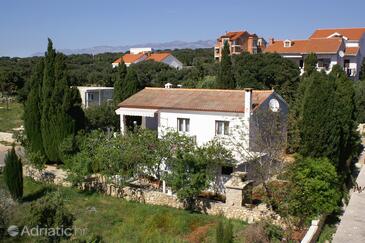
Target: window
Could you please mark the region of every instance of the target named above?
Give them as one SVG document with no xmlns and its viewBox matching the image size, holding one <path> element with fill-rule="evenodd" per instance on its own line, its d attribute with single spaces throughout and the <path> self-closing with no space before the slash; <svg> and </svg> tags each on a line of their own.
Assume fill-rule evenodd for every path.
<svg viewBox="0 0 365 243">
<path fill-rule="evenodd" d="M 221 174 L 224 175 L 231 175 L 233 172 L 233 167 L 231 166 L 222 166 Z"/>
<path fill-rule="evenodd" d="M 284 43 L 284 47 L 291 47 L 291 41 L 289 40 L 285 40 Z"/>
<path fill-rule="evenodd" d="M 220 53 L 220 49 L 218 48 L 215 49 L 217 55 L 218 54 Z"/>
<path fill-rule="evenodd" d="M 93 93 L 87 93 L 88 100 L 93 100 L 94 98 L 94 97 Z"/>
<path fill-rule="evenodd" d="M 182 118 L 177 118 L 177 124 L 179 133 L 180 132 L 189 132 L 190 130 L 190 119 Z"/>
<path fill-rule="evenodd" d="M 215 134 L 218 135 L 228 135 L 229 133 L 229 122 L 227 121 L 216 121 L 215 128 L 216 130 Z"/>
<path fill-rule="evenodd" d="M 323 68 L 327 70 L 329 69 L 331 60 L 329 59 L 318 59 L 318 66 L 319 68 Z"/>
</svg>

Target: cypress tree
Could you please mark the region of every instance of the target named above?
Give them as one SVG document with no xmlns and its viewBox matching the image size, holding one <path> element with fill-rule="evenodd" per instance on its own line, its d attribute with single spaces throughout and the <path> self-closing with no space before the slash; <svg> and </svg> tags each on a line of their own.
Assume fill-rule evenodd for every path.
<svg viewBox="0 0 365 243">
<path fill-rule="evenodd" d="M 359 74 L 359 79 L 361 80 L 365 80 L 365 57 L 362 62 L 361 68 Z"/>
<path fill-rule="evenodd" d="M 4 179 L 12 198 L 15 200 L 19 200 L 22 198 L 23 194 L 23 182 L 22 165 L 21 161 L 16 154 L 14 146 L 13 146 L 11 150 L 6 154 L 5 158 Z"/>
<path fill-rule="evenodd" d="M 129 68 L 127 72 L 126 76 L 122 85 L 121 100 L 122 101 L 126 99 L 137 92 L 139 89 L 139 84 L 138 77 L 136 72 L 133 68 Z"/>
<path fill-rule="evenodd" d="M 44 152 L 43 147 L 43 143 L 41 131 L 41 121 L 40 119 L 42 111 L 41 102 L 42 98 L 41 95 L 42 87 L 43 71 L 44 65 L 43 58 L 36 66 L 33 74 L 30 81 L 30 91 L 27 98 L 24 109 L 24 122 L 25 132 L 29 143 L 28 145 L 30 150 L 34 152 L 40 152 L 42 155 Z"/>
<path fill-rule="evenodd" d="M 116 73 L 115 78 L 113 96 L 113 100 L 115 105 L 122 101 L 123 93 L 122 94 L 124 81 L 127 73 L 127 68 L 124 62 L 122 61 L 118 66 L 116 69 Z"/>
<path fill-rule="evenodd" d="M 235 80 L 232 71 L 232 63 L 230 55 L 230 50 L 228 42 L 226 41 L 223 48 L 222 52 L 222 56 L 219 69 L 217 80 L 217 84 L 218 88 L 227 89 L 235 89 L 236 87 Z"/>
<path fill-rule="evenodd" d="M 337 156 L 331 159 L 338 165 L 339 172 L 342 173 L 347 172 L 347 161 L 350 157 L 355 145 L 353 142 L 357 139 L 354 135 L 356 131 L 356 126 L 355 122 L 356 118 L 355 102 L 354 97 L 355 97 L 355 93 L 352 82 L 347 76 L 340 65 L 335 65 L 332 69 L 330 76 L 334 80 L 333 82 L 335 85 L 335 95 L 334 112 L 336 116 L 336 134 L 334 134 L 334 139 L 339 138 L 339 142 L 338 147 Z"/>
<path fill-rule="evenodd" d="M 304 63 L 304 71 L 306 76 L 310 76 L 313 72 L 317 70 L 316 68 L 317 62 L 318 62 L 317 57 L 315 53 L 311 53 L 305 58 Z"/>
<path fill-rule="evenodd" d="M 336 124 L 335 115 L 333 111 L 334 105 L 335 87 L 327 75 L 323 73 L 313 72 L 308 78 L 308 87 L 306 88 L 302 103 L 300 125 L 300 152 L 303 156 L 316 157 L 314 158 L 323 157 L 327 157 L 332 159 L 336 153 L 336 149 L 339 142 L 339 138 L 335 136 L 336 132 Z"/>
<path fill-rule="evenodd" d="M 48 49 L 45 59 L 44 75 L 43 80 L 43 107 L 42 112 L 41 127 L 44 151 L 50 161 L 55 162 L 59 162 L 61 157 L 59 153 L 59 146 L 66 137 L 75 135 L 76 131 L 83 126 L 84 115 L 80 107 L 80 96 L 68 86 L 65 59 L 65 55 L 58 53 L 57 55 L 53 49 L 51 40 L 49 40 Z"/>
</svg>

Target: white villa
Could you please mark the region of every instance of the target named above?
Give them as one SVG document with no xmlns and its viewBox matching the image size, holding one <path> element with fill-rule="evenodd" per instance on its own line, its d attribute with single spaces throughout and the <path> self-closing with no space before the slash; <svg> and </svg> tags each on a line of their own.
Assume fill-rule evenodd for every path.
<svg viewBox="0 0 365 243">
<path fill-rule="evenodd" d="M 99 106 L 104 103 L 112 101 L 113 97 L 113 92 L 114 88 L 112 87 L 95 87 L 77 86 L 78 91 L 79 90 L 82 101 L 82 107 L 84 108 L 88 108 L 92 106 Z"/>
<path fill-rule="evenodd" d="M 255 150 L 254 146 L 255 135 L 258 131 L 257 121 L 258 113 L 268 114 L 273 112 L 279 114 L 283 123 L 283 132 L 286 136 L 286 121 L 288 110 L 288 106 L 281 96 L 272 90 L 254 90 L 250 89 L 238 90 L 198 89 L 170 88 L 146 88 L 119 104 L 116 112 L 120 117 L 120 128 L 122 133 L 128 129 L 132 129 L 136 125 L 158 131 L 159 137 L 167 131 L 172 129 L 181 133 L 194 137 L 198 147 L 217 137 L 222 138 L 235 136 L 239 139 L 235 128 L 242 130 L 245 137 L 243 142 L 245 147 L 249 150 Z M 239 156 L 235 155 L 238 164 L 234 167 L 226 168 L 222 168 L 221 175 L 228 175 L 235 171 L 246 171 L 245 161 L 242 161 Z"/>
<path fill-rule="evenodd" d="M 264 50 L 267 52 L 277 53 L 286 58 L 288 58 L 295 62 L 299 67 L 302 74 L 304 71 L 304 60 L 308 54 L 313 53 L 317 54 L 318 61 L 317 66 L 318 70 L 323 70 L 329 73 L 335 64 L 341 64 L 349 77 L 355 80 L 359 79 L 359 73 L 365 54 L 365 28 L 339 28 L 337 29 L 318 29 L 308 39 L 302 40 L 277 40 L 271 39 L 269 46 Z"/>
</svg>

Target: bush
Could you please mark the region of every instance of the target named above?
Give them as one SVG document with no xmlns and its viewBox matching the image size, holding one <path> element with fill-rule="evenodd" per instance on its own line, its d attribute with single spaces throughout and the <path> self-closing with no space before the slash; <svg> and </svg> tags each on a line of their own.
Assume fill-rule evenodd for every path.
<svg viewBox="0 0 365 243">
<path fill-rule="evenodd" d="M 90 107 L 89 108 L 85 110 L 85 114 L 87 122 L 86 126 L 88 130 L 100 129 L 104 130 L 111 129 L 115 131 L 119 129 L 119 117 L 115 112 L 115 107 L 109 104 L 106 103 L 100 106 Z"/>
<path fill-rule="evenodd" d="M 65 208 L 62 195 L 58 192 L 53 192 L 32 203 L 30 207 L 29 216 L 27 224 L 32 227 L 47 228 L 64 229 L 68 228 L 72 228 L 74 217 L 69 211 Z M 53 242 L 58 241 L 62 238 L 68 238 L 68 235 L 59 236 L 55 236 L 49 235 L 48 239 Z"/>
<path fill-rule="evenodd" d="M 290 170 L 290 180 L 291 182 L 288 199 L 288 206 L 289 214 L 298 218 L 299 220 L 299 224 L 302 225 L 319 216 L 325 214 L 329 214 L 340 208 L 339 207 L 342 196 L 339 180 L 339 176 L 337 174 L 335 166 L 326 158 L 315 159 L 311 158 L 298 158 Z"/>
<path fill-rule="evenodd" d="M 22 198 L 23 194 L 23 182 L 22 165 L 21 161 L 16 154 L 14 146 L 13 146 L 11 150 L 6 154 L 5 158 L 4 179 L 12 198 L 15 200 L 19 200 Z"/>
</svg>

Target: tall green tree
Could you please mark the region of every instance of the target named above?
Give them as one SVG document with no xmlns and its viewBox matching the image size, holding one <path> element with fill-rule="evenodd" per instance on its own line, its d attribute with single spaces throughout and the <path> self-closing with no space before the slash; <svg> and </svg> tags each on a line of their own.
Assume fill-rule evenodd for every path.
<svg viewBox="0 0 365 243">
<path fill-rule="evenodd" d="M 42 93 L 41 95 L 42 87 L 43 73 L 44 65 L 43 60 L 40 60 L 36 66 L 30 81 L 30 91 L 27 97 L 24 108 L 24 123 L 25 131 L 27 138 L 29 149 L 34 152 L 39 152 L 40 154 L 44 154 L 43 143 L 41 129 L 41 119 L 40 119 L 42 112 Z"/>
<path fill-rule="evenodd" d="M 230 54 L 230 48 L 228 43 L 227 40 L 224 44 L 224 46 L 222 51 L 222 55 L 217 79 L 217 86 L 218 88 L 227 89 L 235 89 L 236 86 L 234 76 L 232 70 L 232 62 Z"/>
<path fill-rule="evenodd" d="M 122 95 L 124 81 L 127 73 L 127 68 L 124 62 L 122 61 L 118 66 L 116 69 L 114 87 L 113 96 L 114 104 L 116 105 L 120 102 L 122 101 L 123 93 Z"/>
<path fill-rule="evenodd" d="M 83 126 L 77 121 L 85 119 L 83 113 L 80 107 L 80 98 L 77 92 L 68 86 L 67 75 L 64 54 L 56 53 L 51 40 L 49 39 L 47 52 L 44 61 L 44 70 L 42 90 L 42 104 L 41 127 L 43 145 L 45 153 L 48 159 L 53 162 L 59 162 L 61 158 L 59 151 L 59 146 L 65 138 L 76 133 L 77 130 Z"/>
<path fill-rule="evenodd" d="M 136 72 L 133 68 L 129 68 L 123 83 L 122 86 L 121 98 L 120 101 L 122 101 L 128 98 L 137 92 L 140 88 L 139 82 L 138 80 L 138 76 Z"/>
<path fill-rule="evenodd" d="M 343 69 L 340 65 L 335 65 L 332 69 L 330 76 L 334 81 L 335 89 L 335 94 L 334 99 L 335 99 L 333 112 L 335 113 L 336 117 L 336 126 L 337 130 L 334 136 L 335 141 L 339 136 L 339 143 L 338 147 L 337 156 L 333 158 L 334 162 L 337 162 L 339 169 L 338 167 L 340 173 L 344 173 L 349 172 L 348 164 L 348 159 L 350 159 L 356 145 L 357 136 L 356 135 L 356 126 L 355 119 L 356 121 L 356 116 L 355 99 L 354 101 L 355 93 L 354 88 L 351 80 L 347 76 Z"/>
<path fill-rule="evenodd" d="M 336 153 L 339 142 L 339 137 L 336 136 L 336 117 L 333 109 L 334 109 L 335 86 L 331 80 L 325 73 L 313 72 L 308 78 L 308 87 L 306 88 L 301 106 L 300 133 L 300 152 L 303 156 L 316 157 L 314 158 L 323 157 L 334 158 Z"/>
<path fill-rule="evenodd" d="M 7 186 L 11 195 L 14 200 L 21 200 L 21 199 L 23 195 L 23 182 L 22 165 L 21 161 L 16 154 L 14 146 L 13 146 L 11 150 L 6 154 L 5 159 L 4 177 L 5 183 Z"/>
<path fill-rule="evenodd" d="M 360 80 L 365 80 L 365 57 L 362 62 L 362 63 L 359 75 Z"/>
<path fill-rule="evenodd" d="M 305 58 L 304 63 L 304 71 L 306 76 L 310 76 L 311 74 L 317 70 L 316 67 L 318 61 L 317 57 L 315 53 L 311 53 Z"/>
<path fill-rule="evenodd" d="M 355 95 L 356 113 L 356 118 L 358 123 L 365 123 L 365 80 L 361 80 L 354 83 Z"/>
</svg>

